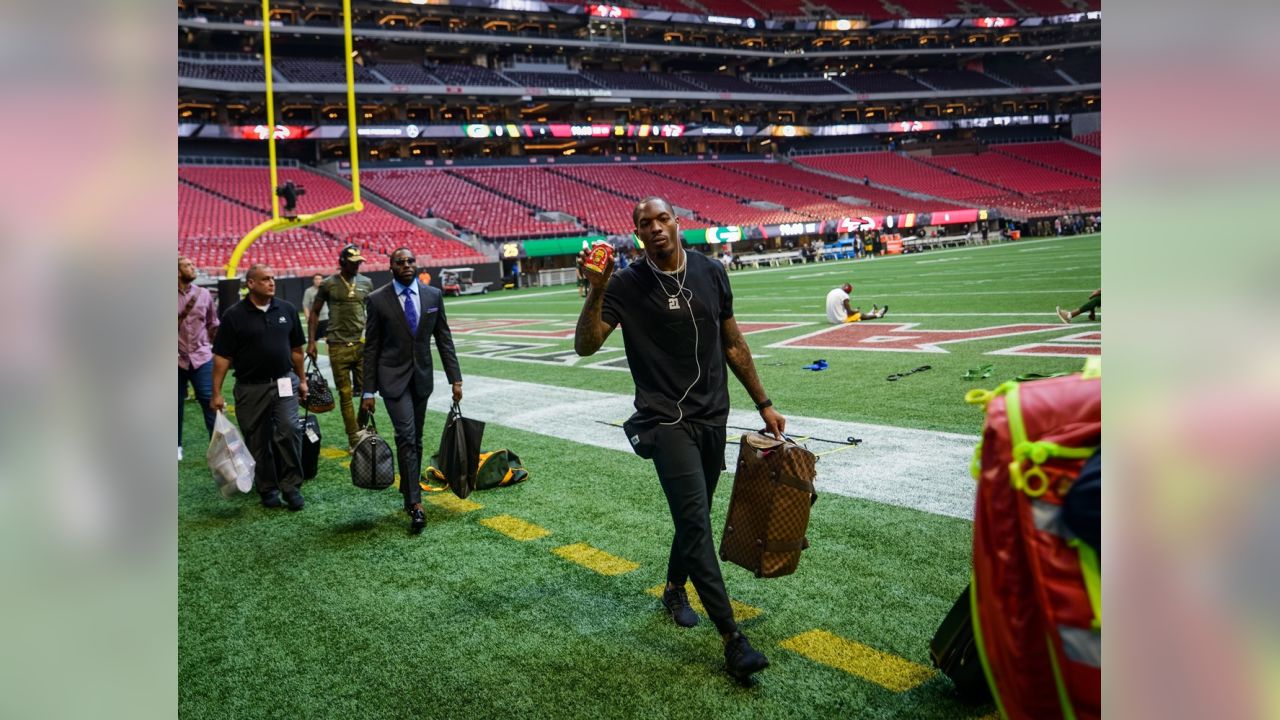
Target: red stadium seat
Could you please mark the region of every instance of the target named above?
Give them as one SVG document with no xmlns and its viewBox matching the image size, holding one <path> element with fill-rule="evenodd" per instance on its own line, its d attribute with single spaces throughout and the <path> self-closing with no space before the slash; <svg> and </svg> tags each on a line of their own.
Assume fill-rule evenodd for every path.
<svg viewBox="0 0 1280 720">
<path fill-rule="evenodd" d="M 423 218 L 429 215 L 448 221 L 459 228 L 491 239 L 574 234 L 583 230 L 573 223 L 537 221 L 535 210 L 463 179 L 469 176 L 462 170 L 411 169 L 406 170 L 370 170 L 363 174 L 364 182 L 370 189 L 413 214 Z"/>
<path fill-rule="evenodd" d="M 397 246 L 412 248 L 422 264 L 487 261 L 483 254 L 463 243 L 436 236 L 371 202 L 366 202 L 362 212 L 263 236 L 250 247 L 240 266 L 264 261 L 274 265 L 278 271 L 300 273 L 335 268 L 338 250 L 348 242 L 362 246 L 368 259 L 365 268 L 372 270 L 388 268 L 388 256 Z M 209 272 L 220 272 L 236 244 L 249 230 L 269 217 L 271 203 L 269 173 L 266 167 L 181 166 L 179 190 L 179 251 L 196 255 L 196 265 Z M 279 182 L 291 181 L 307 190 L 299 199 L 297 213 L 309 213 L 351 202 L 351 189 L 332 179 L 301 169 L 281 168 Z"/>
<path fill-rule="evenodd" d="M 1101 149 L 1101 131 L 1096 131 L 1076 136 L 1072 139 L 1076 142 L 1096 148 Z"/>
<path fill-rule="evenodd" d="M 950 155 L 924 159 L 915 159 L 889 152 L 804 157 L 797 162 L 807 166 L 857 179 L 863 178 L 895 188 L 951 199 L 978 206 L 997 208 L 1014 215 L 1044 215 L 1097 209 L 1100 205 L 1100 184 L 1096 181 L 1045 168 L 998 153 L 986 153 L 979 155 Z"/>
<path fill-rule="evenodd" d="M 1063 142 L 1042 142 L 992 146 L 994 151 L 1019 158 L 1033 164 L 1056 169 L 1085 176 L 1096 180 L 1101 178 L 1101 156 L 1075 147 Z"/>
</svg>

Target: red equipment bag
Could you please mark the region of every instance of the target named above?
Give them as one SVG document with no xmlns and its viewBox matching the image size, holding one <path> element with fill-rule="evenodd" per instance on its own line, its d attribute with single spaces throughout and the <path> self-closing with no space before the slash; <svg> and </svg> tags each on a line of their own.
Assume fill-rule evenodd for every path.
<svg viewBox="0 0 1280 720">
<path fill-rule="evenodd" d="M 974 518 L 972 608 L 974 633 L 985 674 L 1002 717 L 1016 719 L 1101 718 L 1101 565 L 1097 553 L 1068 530 L 1062 519 L 1063 499 L 1086 462 L 1101 444 L 1101 367 L 1099 358 L 1079 374 L 1024 383 L 1008 382 L 993 391 L 974 390 L 965 399 L 986 406 L 986 424 L 971 467 L 979 485 Z"/>
</svg>

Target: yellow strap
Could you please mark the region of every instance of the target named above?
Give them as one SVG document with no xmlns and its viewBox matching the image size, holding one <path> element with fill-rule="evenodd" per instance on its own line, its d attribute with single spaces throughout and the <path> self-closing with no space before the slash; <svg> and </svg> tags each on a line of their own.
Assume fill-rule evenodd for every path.
<svg viewBox="0 0 1280 720">
<path fill-rule="evenodd" d="M 1096 551 L 1090 546 L 1078 538 L 1073 538 L 1069 543 L 1078 553 L 1081 571 L 1093 614 L 1092 629 L 1101 630 L 1101 581 L 1100 560 Z"/>
<path fill-rule="evenodd" d="M 974 644 L 977 650 L 983 672 L 999 713 L 1002 718 L 1008 717 L 1001 694 L 988 658 L 984 642 L 983 631 L 978 608 L 978 590 L 976 580 L 976 573 L 971 572 L 970 595 L 970 611 L 974 637 Z"/>
<path fill-rule="evenodd" d="M 1008 393 L 1020 385 L 1015 381 L 1008 381 L 991 390 L 976 388 L 970 390 L 966 393 L 964 398 L 966 403 L 971 404 L 979 404 L 985 407 L 994 397 Z"/>
<path fill-rule="evenodd" d="M 1087 358 L 1081 375 L 1082 379 L 1097 379 L 1102 377 L 1102 360 L 1101 356 L 1092 356 Z"/>
<path fill-rule="evenodd" d="M 1063 720 L 1075 720 L 1074 708 L 1066 685 L 1061 673 L 1055 646 L 1051 637 L 1046 634 L 1046 640 L 1049 657 L 1062 713 Z"/>
</svg>

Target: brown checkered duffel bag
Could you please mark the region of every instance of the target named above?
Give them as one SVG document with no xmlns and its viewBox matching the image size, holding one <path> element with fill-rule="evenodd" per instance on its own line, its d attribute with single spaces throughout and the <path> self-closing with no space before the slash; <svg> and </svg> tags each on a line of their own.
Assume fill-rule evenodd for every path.
<svg viewBox="0 0 1280 720">
<path fill-rule="evenodd" d="M 812 505 L 818 497 L 814 488 L 816 456 L 791 440 L 777 440 L 767 435 L 753 432 L 742 435 L 729 509 L 720 548 L 720 559 L 737 564 L 755 573 L 757 577 L 779 577 L 795 572 L 803 549 L 809 547 L 805 535 Z"/>
</svg>

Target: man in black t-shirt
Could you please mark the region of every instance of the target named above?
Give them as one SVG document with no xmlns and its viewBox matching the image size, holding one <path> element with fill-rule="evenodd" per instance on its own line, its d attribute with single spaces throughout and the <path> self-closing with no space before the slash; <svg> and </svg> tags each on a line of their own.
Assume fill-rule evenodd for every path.
<svg viewBox="0 0 1280 720">
<path fill-rule="evenodd" d="M 234 368 L 236 383 L 234 391 L 238 424 L 255 463 L 255 484 L 264 507 L 281 507 L 281 492 L 290 510 L 303 510 L 304 501 L 299 489 L 302 482 L 301 443 L 295 424 L 300 398 L 305 400 L 308 391 L 303 368 L 304 335 L 297 309 L 288 302 L 275 298 L 275 279 L 270 267 L 256 263 L 245 273 L 249 295 L 223 312 L 220 329 L 212 347 L 214 356 L 212 409 L 225 410 L 222 387 L 227 371 Z"/>
<path fill-rule="evenodd" d="M 623 425 L 637 455 L 653 461 L 674 521 L 675 528 L 662 603 L 678 625 L 689 628 L 699 622 L 689 605 L 684 583 L 691 579 L 709 615 L 724 639 L 728 672 L 742 680 L 769 664 L 737 629 L 715 554 L 709 511 L 719 474 L 723 469 L 729 401 L 726 364 L 744 386 L 755 404 L 768 431 L 780 438 L 786 420 L 773 408 L 756 374 L 750 351 L 734 319 L 729 277 L 722 265 L 698 253 L 687 253 L 681 245 L 677 217 L 667 200 L 651 196 L 638 203 L 633 212 L 637 238 L 645 245 L 642 259 L 615 274 L 611 260 L 601 272 L 585 270 L 590 289 L 575 334 L 575 351 L 584 357 L 595 353 L 615 327 L 622 325 L 625 352 L 635 385 L 635 414 Z"/>
</svg>

